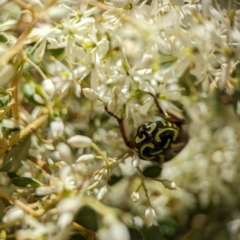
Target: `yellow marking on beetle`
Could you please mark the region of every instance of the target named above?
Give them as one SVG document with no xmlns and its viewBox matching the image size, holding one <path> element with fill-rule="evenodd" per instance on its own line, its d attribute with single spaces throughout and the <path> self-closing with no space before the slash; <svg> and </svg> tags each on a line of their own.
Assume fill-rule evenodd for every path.
<svg viewBox="0 0 240 240">
<path fill-rule="evenodd" d="M 171 128 L 166 128 L 162 129 L 158 130 L 158 131 L 155 135 L 155 139 L 157 142 L 161 142 L 161 140 L 160 135 L 165 132 L 168 131 L 172 131 L 174 133 L 173 137 L 173 141 L 177 141 L 176 140 L 178 136 L 179 131 L 177 129 Z"/>
<path fill-rule="evenodd" d="M 151 155 L 147 155 L 143 153 L 146 148 L 149 148 L 154 149 L 155 147 L 153 143 L 149 142 L 150 143 L 143 144 L 143 145 L 140 150 L 140 155 L 144 157 L 144 158 L 149 160 L 154 159 L 155 159 L 155 156 L 161 155 L 159 154 L 163 152 L 163 150 L 153 151 L 149 154 Z"/>
<path fill-rule="evenodd" d="M 145 131 L 149 134 L 150 134 L 156 129 L 157 125 L 155 122 L 153 123 L 152 123 L 149 125 L 150 129 Z"/>
<path fill-rule="evenodd" d="M 165 156 L 163 154 L 159 155 L 159 157 L 160 163 L 164 163 L 165 161 Z"/>
<path fill-rule="evenodd" d="M 139 152 L 139 149 L 135 147 L 136 148 L 134 148 L 136 152 Z"/>
<path fill-rule="evenodd" d="M 153 143 L 146 143 L 145 145 L 144 143 L 140 150 L 140 152 L 141 156 L 146 157 L 144 158 L 151 160 L 149 159 L 154 159 L 154 157 L 147 156 L 143 154 L 143 152 L 147 147 L 150 148 L 154 149 L 155 147 Z"/>
<path fill-rule="evenodd" d="M 152 154 L 155 155 L 153 156 L 158 155 L 164 151 L 162 150 L 158 150 L 160 151 L 156 151 Z"/>
<path fill-rule="evenodd" d="M 163 148 L 167 148 L 171 142 L 171 139 L 168 139 L 167 142 L 163 147 Z"/>
<path fill-rule="evenodd" d="M 135 139 L 135 143 L 138 144 L 145 140 L 146 138 L 146 137 L 144 134 L 141 139 L 139 136 L 136 136 Z"/>
<path fill-rule="evenodd" d="M 167 126 L 167 122 L 165 121 L 161 121 L 161 122 L 165 128 Z"/>
<path fill-rule="evenodd" d="M 171 144 L 171 148 L 174 148 L 172 149 L 176 148 L 183 147 L 187 144 L 185 142 L 182 142 L 178 143 L 173 143 Z"/>
</svg>

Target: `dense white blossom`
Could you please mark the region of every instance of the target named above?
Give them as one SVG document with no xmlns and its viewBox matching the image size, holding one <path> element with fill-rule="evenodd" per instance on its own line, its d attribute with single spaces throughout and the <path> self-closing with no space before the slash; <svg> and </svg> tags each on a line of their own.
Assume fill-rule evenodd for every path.
<svg viewBox="0 0 240 240">
<path fill-rule="evenodd" d="M 210 1 L 156 0 L 60 1 L 4 1 L 0 2 L 0 142 L 1 146 L 0 189 L 0 211 L 3 223 L 1 235 L 13 233 L 16 239 L 69 239 L 72 233 L 79 233 L 88 239 L 99 239 L 126 240 L 134 238 L 135 227 L 146 232 L 143 226 L 160 225 L 162 234 L 159 238 L 183 239 L 178 228 L 185 226 L 200 229 L 210 218 L 210 209 L 217 212 L 211 227 L 217 232 L 218 221 L 227 213 L 222 209 L 226 208 L 229 213 L 224 222 L 226 231 L 233 240 L 239 237 L 239 212 L 237 208 L 240 194 L 239 190 L 240 88 L 240 20 L 239 1 Z M 186 147 L 170 161 L 160 166 L 140 158 L 134 145 L 134 137 L 139 126 L 147 122 L 154 122 L 172 117 L 177 132 L 188 127 L 190 138 Z M 184 117 L 188 126 L 176 121 Z M 84 226 L 86 215 L 92 224 Z M 96 220 L 94 231 L 90 230 Z M 148 144 L 155 139 L 148 139 Z"/>
</svg>

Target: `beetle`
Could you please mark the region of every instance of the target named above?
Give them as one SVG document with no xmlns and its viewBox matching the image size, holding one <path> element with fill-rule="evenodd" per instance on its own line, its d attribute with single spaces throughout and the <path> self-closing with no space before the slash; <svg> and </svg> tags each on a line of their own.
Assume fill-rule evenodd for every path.
<svg viewBox="0 0 240 240">
<path fill-rule="evenodd" d="M 125 143 L 125 145 L 131 149 L 134 149 L 141 159 L 154 162 L 158 164 L 161 164 L 170 160 L 176 156 L 186 145 L 189 139 L 189 135 L 186 126 L 186 121 L 184 118 L 180 118 L 171 113 L 167 113 L 167 117 L 165 116 L 163 111 L 158 102 L 157 97 L 153 93 L 149 92 L 144 92 L 152 97 L 162 118 L 161 120 L 146 122 L 139 126 L 136 133 L 134 138 L 129 140 L 126 134 L 123 122 L 124 118 L 119 117 L 110 111 L 109 111 L 107 106 L 105 106 L 105 110 L 108 114 L 116 119 L 119 125 L 121 135 Z"/>
</svg>

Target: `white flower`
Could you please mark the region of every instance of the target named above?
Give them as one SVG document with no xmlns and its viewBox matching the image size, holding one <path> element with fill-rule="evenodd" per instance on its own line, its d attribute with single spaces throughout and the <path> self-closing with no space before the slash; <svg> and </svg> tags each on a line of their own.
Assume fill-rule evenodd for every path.
<svg viewBox="0 0 240 240">
<path fill-rule="evenodd" d="M 108 192 L 108 191 L 107 187 L 102 187 L 99 191 L 97 195 L 97 199 L 100 200 L 102 200 L 104 197 Z"/>
<path fill-rule="evenodd" d="M 34 60 L 37 62 L 41 61 L 43 59 L 45 52 L 46 48 L 46 44 L 49 43 L 49 44 L 48 48 L 52 48 L 54 49 L 59 47 L 60 46 L 58 38 L 62 35 L 62 31 L 56 28 L 54 28 L 50 25 L 40 25 L 40 27 L 38 28 L 34 28 L 28 37 L 28 39 L 27 43 L 31 43 L 36 42 L 34 46 L 31 50 L 31 52 L 35 51 L 34 54 Z"/>
<path fill-rule="evenodd" d="M 2 222 L 9 223 L 7 222 L 17 221 L 21 220 L 25 215 L 24 211 L 18 207 L 13 207 L 9 209 L 6 213 L 2 220 L 4 221 Z"/>
<path fill-rule="evenodd" d="M 77 197 L 72 196 L 72 197 L 65 198 L 60 201 L 57 206 L 57 209 L 60 214 L 64 213 L 68 213 L 69 212 L 74 214 L 77 213 L 82 204 L 81 203 L 80 199 Z"/>
<path fill-rule="evenodd" d="M 121 222 L 113 216 L 111 215 L 106 215 L 103 220 L 104 224 L 107 227 L 105 228 L 100 228 L 100 229 L 97 234 L 98 239 L 101 240 L 111 239 L 112 240 L 130 240 L 130 236 L 127 227 Z"/>
<path fill-rule="evenodd" d="M 64 130 L 64 126 L 63 122 L 59 119 L 55 119 L 57 120 L 51 122 L 50 125 L 51 132 L 54 139 L 55 139 L 62 136 Z"/>
</svg>

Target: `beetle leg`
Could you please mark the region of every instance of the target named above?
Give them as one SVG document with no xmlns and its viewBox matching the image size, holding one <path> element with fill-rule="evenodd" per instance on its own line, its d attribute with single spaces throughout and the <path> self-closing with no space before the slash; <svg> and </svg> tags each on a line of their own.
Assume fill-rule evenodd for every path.
<svg viewBox="0 0 240 240">
<path fill-rule="evenodd" d="M 134 149 L 134 142 L 130 140 L 128 140 L 124 126 L 123 119 L 124 121 L 124 118 L 120 118 L 116 115 L 110 111 L 108 110 L 107 106 L 105 106 L 105 110 L 108 114 L 116 119 L 119 125 L 121 135 L 124 141 L 125 145 L 131 149 Z"/>
<path fill-rule="evenodd" d="M 180 118 L 171 113 L 167 112 L 167 113 L 170 117 L 169 121 L 170 120 L 172 122 L 176 123 L 185 124 L 186 122 L 186 120 L 182 118 Z M 153 99 L 158 109 L 159 113 L 164 115 L 164 113 L 158 102 L 158 100 L 156 96 L 153 93 L 145 91 L 144 92 L 150 95 Z"/>
</svg>

